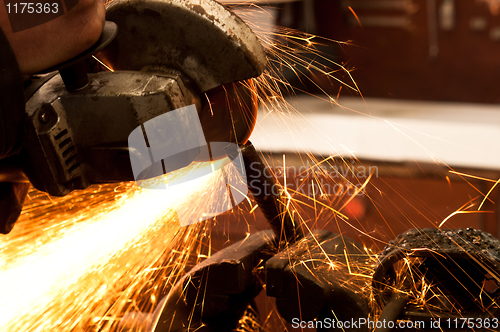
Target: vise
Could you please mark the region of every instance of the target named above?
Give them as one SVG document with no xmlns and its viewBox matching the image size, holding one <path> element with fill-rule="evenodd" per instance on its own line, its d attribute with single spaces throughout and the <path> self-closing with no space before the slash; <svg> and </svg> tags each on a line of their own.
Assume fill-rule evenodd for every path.
<svg viewBox="0 0 500 332">
<path fill-rule="evenodd" d="M 398 236 L 376 257 L 367 253 L 355 241 L 337 234 L 316 230 L 279 249 L 276 235 L 270 230 L 254 234 L 218 252 L 189 271 L 163 300 L 152 315 L 133 313 L 123 317 L 122 326 L 134 331 L 168 332 L 211 331 L 264 331 L 253 299 L 264 288 L 268 296 L 276 298 L 276 308 L 282 318 L 297 328 L 314 328 L 318 331 L 340 331 L 345 330 L 387 332 L 395 330 L 410 331 L 416 329 L 428 332 L 436 330 L 438 326 L 441 331 L 498 331 L 500 316 L 498 278 L 500 274 L 499 257 L 500 242 L 487 233 L 473 229 L 462 230 L 412 229 Z M 496 286 L 488 290 L 484 283 L 492 279 Z"/>
</svg>

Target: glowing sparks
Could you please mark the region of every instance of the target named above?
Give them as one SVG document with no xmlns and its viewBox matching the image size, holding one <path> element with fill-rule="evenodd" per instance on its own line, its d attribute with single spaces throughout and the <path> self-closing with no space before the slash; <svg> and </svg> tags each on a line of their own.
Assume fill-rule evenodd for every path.
<svg viewBox="0 0 500 332">
<path fill-rule="evenodd" d="M 108 70 L 112 72 L 114 72 L 113 68 L 111 68 L 111 67 L 100 60 L 95 56 L 93 54 L 92 58 L 96 60 L 97 62 L 103 66 Z"/>
<path fill-rule="evenodd" d="M 351 12 L 355 18 L 358 23 L 361 28 L 362 26 L 362 25 L 358 16 L 352 8 L 351 6 L 348 6 L 348 8 Z"/>
<path fill-rule="evenodd" d="M 165 198 L 160 195 L 152 195 L 153 192 L 143 192 L 125 198 L 127 204 L 120 204 L 116 210 L 110 211 L 103 215 L 97 215 L 83 225 L 79 225 L 72 229 L 68 229 L 59 239 L 43 246 L 35 253 L 28 256 L 6 271 L 2 271 L 0 281 L 9 286 L 4 290 L 0 305 L 0 309 L 3 313 L 0 319 L 0 326 L 6 326 L 17 317 L 26 317 L 42 310 L 47 307 L 59 296 L 65 296 L 69 290 L 68 286 L 76 284 L 83 275 L 97 264 L 102 264 L 108 261 L 114 255 L 122 250 L 163 215 Z"/>
<path fill-rule="evenodd" d="M 249 212 L 251 214 L 258 208 L 258 204 L 255 204 Z"/>
<path fill-rule="evenodd" d="M 116 331 L 121 318 L 133 312 L 151 312 L 182 274 L 192 256 L 199 260 L 212 256 L 211 232 L 200 223 L 182 229 L 179 225 L 175 214 L 188 215 L 195 219 L 195 212 L 219 203 L 216 196 L 206 194 L 219 183 L 226 183 L 219 173 L 204 177 L 196 176 L 207 173 L 205 167 L 216 169 L 217 165 L 210 163 L 180 170 L 169 176 L 173 180 L 185 177 L 198 179 L 176 186 L 175 190 L 143 190 L 131 184 L 101 186 L 49 202 L 50 198 L 34 191 L 22 219 L 12 234 L 0 239 L 0 283 L 4 286 L 0 300 L 0 331 L 69 331 L 93 327 L 99 332 Z M 349 70 L 315 50 L 319 42 L 319 37 L 282 28 L 267 35 L 253 27 L 269 51 L 271 65 L 262 76 L 253 80 L 260 102 L 268 115 L 285 116 L 294 111 L 284 98 L 286 92 L 293 94 L 295 90 L 279 71 L 281 66 L 287 67 L 302 79 L 314 83 L 324 94 L 323 98 L 336 103 L 308 74 L 319 73 L 340 84 L 339 92 L 344 87 L 359 92 Z M 338 192 L 329 195 L 321 184 L 320 177 L 329 177 L 316 169 L 334 160 L 331 156 L 318 161 L 310 154 L 312 175 L 295 188 L 288 187 L 290 180 L 285 171 L 283 184 L 279 184 L 282 209 L 311 235 L 321 216 L 330 213 L 340 232 L 342 224 L 380 244 L 387 243 L 372 234 L 372 230 L 354 224 L 343 209 L 370 184 L 373 174 L 363 181 L 358 180 L 353 169 L 347 175 L 339 174 L 345 185 L 357 180 L 362 185 L 349 197 Z M 377 256 L 365 246 L 357 256 L 344 249 L 343 254 L 332 256 L 325 251 L 316 238 L 314 244 L 319 247 L 318 253 L 306 262 L 323 262 L 328 269 L 335 270 L 338 282 L 354 292 L 362 293 L 374 306 L 373 317 L 379 313 L 372 295 L 371 275 L 377 263 Z M 406 257 L 398 268 L 395 283 L 391 287 L 393 291 L 402 292 L 403 286 L 411 285 L 404 291 L 410 298 L 410 303 L 425 310 L 435 309 L 432 303 L 435 299 L 446 302 L 446 294 L 428 280 L 420 268 L 422 261 Z M 475 205 L 469 202 L 446 217 L 439 225 L 440 229 L 453 215 L 484 212 L 469 210 Z M 301 53 L 312 53 L 328 62 L 327 66 L 321 65 L 302 56 Z M 315 211 L 311 227 L 302 211 L 307 208 Z M 301 193 L 300 187 L 312 185 L 313 197 Z M 335 76 L 337 72 L 345 72 L 352 81 L 343 82 Z M 207 252 L 199 252 L 201 238 L 208 239 Z M 478 211 L 499 181 L 480 178 L 495 183 L 479 206 Z M 251 205 L 249 214 L 253 214 L 259 205 Z M 340 158 L 347 168 L 351 167 L 347 160 Z M 285 168 L 287 163 L 283 155 L 282 163 Z M 212 115 L 214 111 L 209 103 Z"/>
<path fill-rule="evenodd" d="M 51 239 L 37 241 L 29 232 L 32 224 L 36 232 L 36 220 L 29 220 L 30 212 L 20 221 L 19 230 L 3 239 L 1 249 L 0 281 L 9 286 L 3 289 L 0 301 L 0 329 L 11 331 L 41 331 L 52 330 L 64 323 L 64 330 L 68 331 L 81 324 L 87 324 L 110 309 L 110 301 L 120 289 L 134 284 L 134 278 L 146 274 L 169 247 L 169 243 L 180 228 L 175 216 L 175 209 L 183 209 L 182 205 L 188 203 L 191 208 L 196 205 L 189 195 L 194 191 L 215 185 L 216 177 L 210 177 L 197 181 L 191 181 L 174 190 L 143 190 L 132 184 L 126 184 L 126 190 L 115 200 L 103 199 L 101 205 L 74 215 L 70 218 L 61 220 L 54 214 L 37 216 L 36 218 L 53 218 L 53 224 L 48 229 L 60 228 L 52 234 Z M 211 205 L 210 199 L 201 200 L 201 204 Z M 188 251 L 195 248 L 188 248 L 191 240 L 186 243 Z M 156 294 L 151 294 L 150 299 L 156 299 Z M 92 189 L 97 197 L 99 192 Z"/>
<path fill-rule="evenodd" d="M 349 274 L 353 276 L 357 276 L 371 279 L 371 275 L 366 275 L 358 273 L 354 273 L 351 269 L 351 264 L 349 263 L 348 254 L 346 250 L 344 248 L 344 254 Z"/>
<path fill-rule="evenodd" d="M 484 213 L 491 213 L 491 211 L 475 211 L 467 210 L 474 206 L 471 204 L 466 203 L 457 210 L 453 212 L 444 219 L 441 222 L 438 226 L 438 228 L 441 228 L 448 220 L 457 215 L 462 214 Z"/>
<path fill-rule="evenodd" d="M 478 210 L 481 210 L 482 207 L 485 202 L 488 198 L 491 193 L 499 183 L 500 181 L 500 179 L 498 179 L 495 183 L 490 189 L 483 199 L 478 208 Z"/>
</svg>

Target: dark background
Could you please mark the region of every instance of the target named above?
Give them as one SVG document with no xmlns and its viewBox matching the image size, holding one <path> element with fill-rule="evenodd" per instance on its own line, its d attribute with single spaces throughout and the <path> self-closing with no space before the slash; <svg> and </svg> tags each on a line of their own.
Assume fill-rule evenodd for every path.
<svg viewBox="0 0 500 332">
<path fill-rule="evenodd" d="M 322 48 L 324 51 L 349 68 L 362 93 L 365 97 L 485 103 L 496 103 L 500 101 L 499 87 L 500 67 L 500 15 L 491 9 L 485 1 L 431 0 L 314 0 L 315 22 L 305 22 L 302 2 L 285 5 L 281 5 L 280 9 L 292 10 L 294 19 L 289 25 L 294 28 L 316 27 L 311 32 L 331 39 L 349 43 Z M 332 85 L 324 78 L 319 79 L 324 81 L 322 87 L 332 94 L 338 94 L 339 85 Z M 442 13 L 451 3 L 453 24 L 447 28 L 443 25 L 448 16 Z M 395 9 L 376 8 L 378 3 L 393 3 Z M 436 40 L 437 53 L 431 54 L 430 49 L 432 40 Z M 287 22 L 281 10 L 281 16 L 278 20 L 278 25 Z M 360 21 L 361 27 L 349 7 L 353 9 Z M 350 93 L 346 88 L 341 93 Z M 402 23 L 390 23 L 395 20 Z"/>
</svg>

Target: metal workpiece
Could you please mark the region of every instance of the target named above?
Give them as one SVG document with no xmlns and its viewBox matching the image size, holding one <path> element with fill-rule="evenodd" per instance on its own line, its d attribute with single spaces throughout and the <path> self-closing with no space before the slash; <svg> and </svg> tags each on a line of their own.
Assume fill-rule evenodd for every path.
<svg viewBox="0 0 500 332">
<path fill-rule="evenodd" d="M 258 76 L 263 72 L 267 62 L 263 48 L 255 34 L 240 18 L 215 1 L 209 0 L 115 0 L 108 6 L 106 18 L 118 24 L 118 35 L 111 44 L 99 53 L 98 57 L 115 70 L 160 70 L 164 67 L 180 71 L 192 80 L 200 93 L 208 91 L 221 85 Z"/>
<path fill-rule="evenodd" d="M 450 230 L 430 229 L 411 229 L 401 234 L 388 244 L 378 258 L 378 263 L 373 275 L 373 286 L 377 289 L 382 289 L 392 282 L 394 274 L 394 266 L 396 262 L 408 257 L 439 258 L 447 259 L 450 261 L 456 261 L 462 259 L 470 261 L 477 265 L 476 270 L 490 271 L 498 273 L 500 270 L 500 241 L 489 234 L 483 231 L 470 228 L 466 229 Z"/>
<path fill-rule="evenodd" d="M 378 320 L 384 322 L 384 321 L 389 322 L 396 322 L 399 318 L 404 309 L 408 302 L 408 296 L 402 292 L 394 292 L 391 298 L 384 307 L 382 311 Z M 392 328 L 385 326 L 375 328 L 374 332 L 388 332 L 392 330 Z"/>
<path fill-rule="evenodd" d="M 284 297 L 287 290 L 283 288 L 283 283 L 285 276 L 285 270 L 287 267 L 295 257 L 305 254 L 309 251 L 311 247 L 315 246 L 318 241 L 320 243 L 332 234 L 331 232 L 324 230 L 314 230 L 314 231 L 296 242 L 293 246 L 289 246 L 286 250 L 278 253 L 266 262 L 266 295 L 274 297 Z"/>
<path fill-rule="evenodd" d="M 488 279 L 500 273 L 500 241 L 489 234 L 479 230 L 470 228 L 454 230 L 428 229 L 412 229 L 401 234 L 389 243 L 379 257 L 372 279 L 375 298 L 383 309 L 383 315 L 395 319 L 410 319 L 428 321 L 440 317 L 444 319 L 466 317 L 476 318 L 499 317 L 498 301 L 499 295 L 497 291 L 491 292 L 484 288 Z M 415 293 L 419 295 L 422 285 L 432 285 L 432 292 L 419 300 L 431 308 L 424 312 L 410 295 Z M 407 299 L 396 293 L 407 294 Z"/>
<path fill-rule="evenodd" d="M 26 104 L 29 125 L 26 134 L 25 154 L 28 162 L 24 169 L 30 180 L 36 188 L 56 196 L 62 196 L 75 189 L 82 189 L 93 183 L 104 183 L 134 180 L 130 160 L 138 151 L 130 151 L 128 141 L 130 133 L 147 121 L 170 111 L 191 105 L 201 105 L 198 96 L 185 86 L 179 75 L 157 74 L 138 72 L 102 72 L 89 75 L 89 83 L 86 87 L 74 92 L 67 92 L 60 76 L 55 76 L 41 87 Z M 175 140 L 183 140 L 180 136 L 168 135 L 168 139 L 161 143 L 166 147 L 176 144 Z M 176 123 L 181 131 L 184 124 L 189 129 L 189 123 Z M 136 155 L 138 159 L 145 157 Z"/>
<path fill-rule="evenodd" d="M 268 296 L 276 297 L 276 305 L 281 316 L 286 320 L 291 323 L 294 318 L 303 321 L 321 320 L 328 318 L 337 321 L 347 321 L 363 318 L 367 319 L 370 313 L 369 300 L 360 290 L 366 287 L 364 278 L 350 275 L 348 264 L 353 266 L 366 263 L 366 253 L 352 240 L 346 237 L 326 231 L 314 231 L 270 259 L 266 263 L 266 289 Z M 358 331 L 366 331 L 362 325 Z M 347 253 L 350 258 L 349 263 L 346 257 Z"/>
<path fill-rule="evenodd" d="M 155 310 L 155 321 L 151 323 L 149 331 L 160 332 L 193 331 L 208 331 L 219 332 L 232 331 L 249 305 L 262 289 L 263 277 L 263 263 L 273 254 L 274 236 L 271 230 L 256 233 L 214 254 L 188 272 L 171 291 L 160 307 Z"/>
<path fill-rule="evenodd" d="M 276 236 L 278 248 L 283 248 L 293 243 L 304 236 L 303 232 L 298 223 L 292 219 L 290 215 L 281 202 L 281 197 L 275 190 L 278 184 L 272 176 L 267 173 L 266 167 L 262 159 L 251 142 L 248 142 L 244 145 L 240 146 L 241 152 L 243 158 L 247 180 L 249 185 L 249 189 L 264 215 L 270 224 Z"/>
</svg>

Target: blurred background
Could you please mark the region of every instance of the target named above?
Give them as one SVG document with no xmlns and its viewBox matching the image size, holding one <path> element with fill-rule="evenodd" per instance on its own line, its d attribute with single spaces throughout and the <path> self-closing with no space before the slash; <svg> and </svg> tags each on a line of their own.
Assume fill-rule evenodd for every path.
<svg viewBox="0 0 500 332">
<path fill-rule="evenodd" d="M 411 228 L 478 228 L 500 237 L 499 191 L 496 187 L 500 174 L 500 72 L 500 0 L 321 0 L 287 1 L 227 1 L 227 4 L 252 26 L 258 35 L 265 36 L 270 62 L 284 80 L 285 107 L 261 106 L 257 124 L 251 140 L 262 152 L 283 185 L 304 189 L 291 193 L 293 205 L 310 228 L 321 228 L 349 236 L 375 251 L 381 250 L 390 239 Z M 251 206 L 246 206 L 238 213 L 227 216 L 222 238 L 241 239 L 248 230 L 263 229 L 268 226 L 258 209 L 249 213 Z M 353 197 L 343 191 L 339 194 L 312 188 L 314 182 L 342 186 L 366 184 L 362 192 Z M 349 222 L 339 221 L 332 210 L 318 204 L 323 203 L 347 215 Z M 285 178 L 279 169 L 298 169 L 305 164 L 310 173 L 289 172 Z M 325 169 L 336 174 L 347 168 L 346 176 L 325 176 Z M 374 173 L 359 172 L 376 169 Z M 290 56 L 283 56 L 284 49 Z M 235 218 L 244 222 L 234 223 Z"/>
<path fill-rule="evenodd" d="M 270 1 L 245 1 L 223 0 L 224 3 L 241 5 L 233 8 L 237 11 L 248 10 L 250 2 L 259 5 L 267 14 L 256 15 L 256 24 L 265 25 L 272 21 L 276 26 L 292 28 L 340 42 L 319 46 L 320 50 L 351 70 L 364 97 L 479 103 L 496 103 L 500 101 L 496 86 L 500 69 L 499 57 L 500 45 L 500 1 L 494 0 L 340 0 Z M 317 78 L 322 89 L 336 95 L 341 85 L 327 82 L 319 74 Z M 322 62 L 319 58 L 310 59 Z"/>
<path fill-rule="evenodd" d="M 273 167 L 299 167 L 307 163 L 312 170 L 311 158 L 332 169 L 352 168 L 358 171 L 376 167 L 377 173 L 368 180 L 364 193 L 352 198 L 347 195 L 322 195 L 331 206 L 342 207 L 344 201 L 349 201 L 343 209 L 360 228 L 369 230 L 368 234 L 386 241 L 412 227 L 438 227 L 446 219 L 443 228 L 476 227 L 500 237 L 497 181 L 500 177 L 500 149 L 496 143 L 500 137 L 500 81 L 500 0 L 363 0 L 223 1 L 242 17 L 265 42 L 271 65 L 293 89 L 286 84 L 284 90 L 286 107 L 262 106 L 252 140 Z M 331 215 L 323 218 L 332 231 L 341 232 L 364 241 L 366 245 L 380 249 L 385 244 L 369 239 L 351 226 L 340 223 L 330 223 Z M 348 172 L 346 183 L 364 183 L 370 174 Z M 309 210 L 310 222 L 322 224 L 316 209 L 304 208 L 303 215 Z M 296 184 L 291 174 L 288 182 Z M 284 58 L 283 50 L 292 55 Z M 340 179 L 329 179 L 340 184 Z"/>
</svg>

